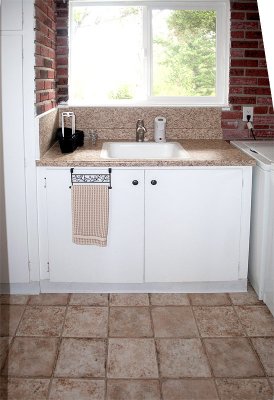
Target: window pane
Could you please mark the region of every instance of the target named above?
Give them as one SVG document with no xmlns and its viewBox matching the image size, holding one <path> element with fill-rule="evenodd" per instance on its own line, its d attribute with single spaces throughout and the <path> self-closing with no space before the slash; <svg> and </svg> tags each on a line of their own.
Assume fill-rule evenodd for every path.
<svg viewBox="0 0 274 400">
<path fill-rule="evenodd" d="M 155 10 L 152 11 L 152 35 L 153 39 L 152 48 L 153 53 L 152 92 L 152 96 L 215 96 L 216 76 L 216 11 L 178 10 Z"/>
<path fill-rule="evenodd" d="M 70 78 L 71 90 L 70 94 L 73 100 L 90 102 L 117 99 L 127 99 L 143 97 L 144 63 L 143 59 L 142 20 L 142 7 L 133 6 L 94 6 L 80 7 L 74 6 L 72 9 L 71 60 Z"/>
</svg>

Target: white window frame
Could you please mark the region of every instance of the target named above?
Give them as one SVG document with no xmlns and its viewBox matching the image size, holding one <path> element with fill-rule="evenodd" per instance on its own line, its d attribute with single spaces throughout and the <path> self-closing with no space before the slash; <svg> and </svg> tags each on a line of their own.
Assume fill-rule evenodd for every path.
<svg viewBox="0 0 274 400">
<path fill-rule="evenodd" d="M 94 105 L 111 106 L 115 105 L 124 106 L 214 106 L 228 107 L 228 103 L 230 46 L 230 0 L 179 0 L 175 1 L 161 0 L 147 0 L 149 1 L 127 0 L 123 1 L 119 0 L 99 0 L 95 1 L 85 0 L 69 0 L 69 27 L 72 28 L 72 8 L 81 6 L 106 5 L 111 6 L 115 5 L 124 6 L 131 6 L 133 5 L 146 7 L 146 16 L 147 22 L 144 26 L 145 67 L 147 72 L 146 76 L 147 82 L 147 99 L 142 101 L 138 100 L 108 100 L 104 104 L 95 102 L 91 103 L 77 103 L 71 97 L 70 73 L 69 76 L 69 105 Z M 151 14 L 153 8 L 162 9 L 207 10 L 216 11 L 216 96 L 206 96 L 188 97 L 178 96 L 174 97 L 170 96 L 151 96 L 152 74 L 152 33 Z M 71 69 L 71 52 L 69 52 L 69 72 Z M 69 31 L 69 46 L 70 48 L 71 29 Z"/>
</svg>

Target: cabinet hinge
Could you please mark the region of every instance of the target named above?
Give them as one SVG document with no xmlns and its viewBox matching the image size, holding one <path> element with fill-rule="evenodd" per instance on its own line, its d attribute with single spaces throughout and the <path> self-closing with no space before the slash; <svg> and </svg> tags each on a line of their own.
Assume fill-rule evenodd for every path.
<svg viewBox="0 0 274 400">
<path fill-rule="evenodd" d="M 47 178 L 44 178 L 44 186 L 42 187 L 46 188 L 47 186 Z"/>
<path fill-rule="evenodd" d="M 47 272 L 49 272 L 49 262 L 47 262 Z"/>
</svg>

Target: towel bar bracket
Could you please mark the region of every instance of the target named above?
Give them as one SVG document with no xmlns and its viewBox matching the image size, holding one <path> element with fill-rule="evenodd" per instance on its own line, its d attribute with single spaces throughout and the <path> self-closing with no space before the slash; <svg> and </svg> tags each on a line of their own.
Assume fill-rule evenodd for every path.
<svg viewBox="0 0 274 400">
<path fill-rule="evenodd" d="M 112 169 L 110 167 L 108 170 L 108 174 L 78 174 L 74 173 L 74 168 L 70 168 L 71 178 L 71 186 L 68 187 L 70 188 L 75 184 L 108 184 L 108 189 L 112 189 L 111 178 Z"/>
</svg>

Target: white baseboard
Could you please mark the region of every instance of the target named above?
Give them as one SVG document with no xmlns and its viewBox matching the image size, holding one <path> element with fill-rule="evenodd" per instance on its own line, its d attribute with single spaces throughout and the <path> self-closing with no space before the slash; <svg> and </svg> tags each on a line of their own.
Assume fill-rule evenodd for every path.
<svg viewBox="0 0 274 400">
<path fill-rule="evenodd" d="M 199 282 L 177 283 L 152 283 L 130 284 L 123 284 L 85 283 L 74 283 L 52 282 L 43 279 L 40 283 L 41 291 L 43 293 L 215 293 L 238 292 L 245 292 L 247 289 L 247 279 L 242 279 L 244 280 L 221 282 Z"/>
<path fill-rule="evenodd" d="M 33 282 L 29 283 L 10 283 L 12 284 L 6 283 L 0 283 L 0 294 L 28 294 L 32 295 L 41 293 L 40 292 L 40 282 Z"/>
<path fill-rule="evenodd" d="M 43 280 L 40 282 L 4 284 L 0 284 L 0 294 L 30 294 L 49 293 L 215 293 L 238 292 L 245 292 L 247 289 L 247 280 L 243 280 L 222 282 L 198 282 L 176 283 L 152 283 L 130 284 L 126 284 L 82 283 L 51 282 L 47 280 Z"/>
</svg>

